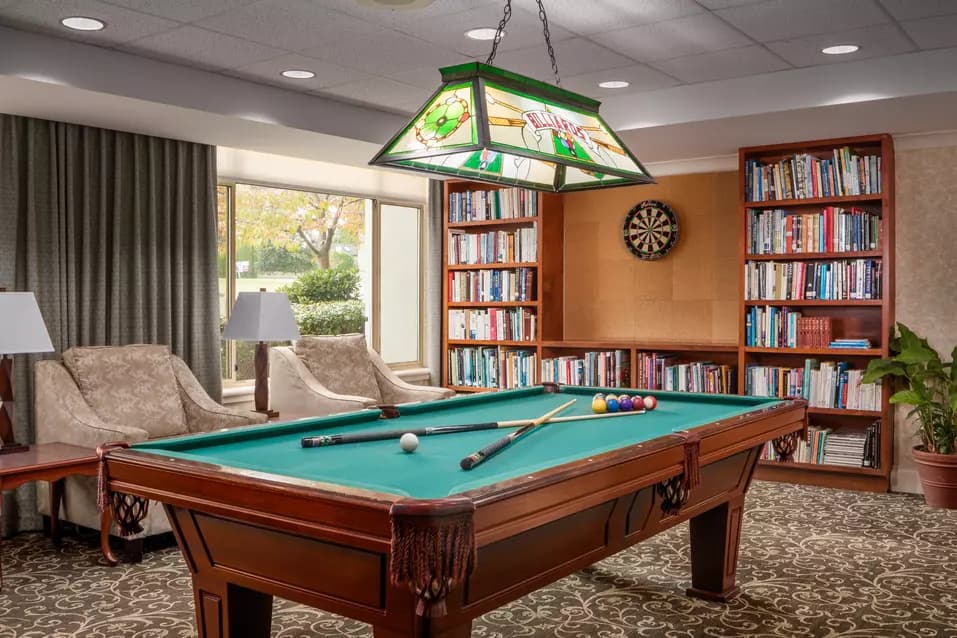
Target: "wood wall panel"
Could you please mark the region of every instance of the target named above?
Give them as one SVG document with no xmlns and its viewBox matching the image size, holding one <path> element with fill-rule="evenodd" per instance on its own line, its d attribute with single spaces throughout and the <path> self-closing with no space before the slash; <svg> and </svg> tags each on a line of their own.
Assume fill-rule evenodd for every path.
<svg viewBox="0 0 957 638">
<path fill-rule="evenodd" d="M 567 194 L 564 199 L 565 339 L 648 339 L 735 343 L 737 339 L 739 285 L 738 247 L 741 221 L 737 205 L 737 172 L 724 172 L 659 177 L 658 184 Z M 625 214 L 640 201 L 654 198 L 670 205 L 678 214 L 681 231 L 678 244 L 666 258 L 654 262 L 640 261 L 627 250 L 621 237 Z"/>
</svg>

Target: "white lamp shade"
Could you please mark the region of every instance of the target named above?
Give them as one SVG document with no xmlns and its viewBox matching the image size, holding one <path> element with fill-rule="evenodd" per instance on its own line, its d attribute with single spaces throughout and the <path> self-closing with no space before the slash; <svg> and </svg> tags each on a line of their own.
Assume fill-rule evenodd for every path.
<svg viewBox="0 0 957 638">
<path fill-rule="evenodd" d="M 0 292 L 0 354 L 14 354 L 52 352 L 54 349 L 47 331 L 34 294 L 30 292 Z"/>
<path fill-rule="evenodd" d="M 275 292 L 245 292 L 239 294 L 224 332 L 225 339 L 244 341 L 277 341 L 298 340 L 300 335 L 287 294 Z"/>
</svg>

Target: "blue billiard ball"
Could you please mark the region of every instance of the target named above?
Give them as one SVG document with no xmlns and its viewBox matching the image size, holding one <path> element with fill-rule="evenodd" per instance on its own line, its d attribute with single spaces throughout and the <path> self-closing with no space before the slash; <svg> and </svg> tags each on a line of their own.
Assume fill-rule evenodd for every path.
<svg viewBox="0 0 957 638">
<path fill-rule="evenodd" d="M 607 412 L 615 412 L 619 411 L 619 406 L 620 408 L 619 401 L 615 398 L 611 397 L 606 400 Z"/>
</svg>

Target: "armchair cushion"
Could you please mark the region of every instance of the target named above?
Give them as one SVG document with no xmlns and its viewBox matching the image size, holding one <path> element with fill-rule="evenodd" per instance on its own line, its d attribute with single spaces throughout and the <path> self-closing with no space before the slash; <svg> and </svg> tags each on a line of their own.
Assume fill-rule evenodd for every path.
<svg viewBox="0 0 957 638">
<path fill-rule="evenodd" d="M 373 365 L 369 357 L 365 336 L 361 334 L 332 336 L 304 336 L 294 345 L 296 354 L 320 384 L 335 393 L 368 397 L 377 402 L 381 401 L 381 393 L 377 382 Z"/>
<path fill-rule="evenodd" d="M 136 426 L 148 432 L 150 437 L 166 436 L 187 433 L 185 414 L 171 362 L 168 347 L 156 345 L 131 345 L 119 347 L 81 347 L 69 349 L 63 353 L 63 362 L 72 375 L 85 400 L 102 420 L 108 423 Z"/>
</svg>

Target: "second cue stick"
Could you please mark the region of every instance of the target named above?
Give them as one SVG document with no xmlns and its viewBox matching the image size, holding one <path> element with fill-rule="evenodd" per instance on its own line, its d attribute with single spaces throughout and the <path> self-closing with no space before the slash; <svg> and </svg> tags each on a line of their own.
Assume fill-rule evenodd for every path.
<svg viewBox="0 0 957 638">
<path fill-rule="evenodd" d="M 500 429 L 526 426 L 532 423 L 535 419 L 517 419 L 504 421 L 428 427 L 407 429 L 387 430 L 377 430 L 373 429 L 361 432 L 325 435 L 315 435 L 302 437 L 301 447 L 323 447 L 355 443 L 398 439 L 407 432 L 420 437 L 495 429 Z M 646 410 L 636 410 L 621 412 L 554 417 L 548 420 L 551 424 L 596 419 L 604 419 L 639 414 L 643 414 Z"/>
<path fill-rule="evenodd" d="M 470 470 L 508 446 L 520 437 L 536 428 L 549 420 L 553 416 L 566 409 L 575 403 L 575 399 L 569 401 L 539 417 L 527 425 L 507 435 L 472 454 L 464 458 L 460 462 L 460 467 L 464 470 Z"/>
</svg>

